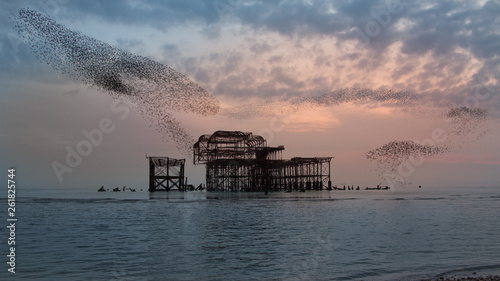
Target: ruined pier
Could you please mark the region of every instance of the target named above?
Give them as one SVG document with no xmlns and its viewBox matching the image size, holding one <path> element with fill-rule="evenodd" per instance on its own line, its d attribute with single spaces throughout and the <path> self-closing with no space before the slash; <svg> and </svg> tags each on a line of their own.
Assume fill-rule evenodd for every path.
<svg viewBox="0 0 500 281">
<path fill-rule="evenodd" d="M 207 191 L 253 191 L 306 190 L 332 189 L 331 174 L 331 157 L 296 157 L 286 160 L 282 158 L 282 152 L 285 148 L 281 145 L 276 147 L 268 146 L 266 140 L 261 136 L 247 132 L 233 131 L 218 131 L 210 135 L 201 135 L 193 147 L 193 161 L 195 165 L 206 164 L 206 185 Z"/>
</svg>

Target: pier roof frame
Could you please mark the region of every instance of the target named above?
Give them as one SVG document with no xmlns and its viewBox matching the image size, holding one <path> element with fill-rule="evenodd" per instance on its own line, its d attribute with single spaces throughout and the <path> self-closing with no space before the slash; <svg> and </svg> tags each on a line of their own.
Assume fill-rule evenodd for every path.
<svg viewBox="0 0 500 281">
<path fill-rule="evenodd" d="M 198 141 L 193 146 L 193 164 L 205 164 L 211 161 L 222 159 L 265 159 L 269 156 L 276 160 L 278 152 L 284 150 L 284 146 L 272 147 L 267 146 L 267 142 L 261 135 L 255 135 L 251 132 L 233 131 L 217 131 L 210 135 L 205 134 L 199 137 Z"/>
</svg>

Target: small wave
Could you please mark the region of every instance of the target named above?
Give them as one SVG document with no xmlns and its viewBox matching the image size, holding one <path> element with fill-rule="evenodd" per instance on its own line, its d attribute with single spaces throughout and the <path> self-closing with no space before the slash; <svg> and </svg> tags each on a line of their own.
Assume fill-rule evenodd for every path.
<svg viewBox="0 0 500 281">
<path fill-rule="evenodd" d="M 443 197 L 416 197 L 411 200 L 444 200 L 448 198 Z"/>
<path fill-rule="evenodd" d="M 405 198 L 397 197 L 395 198 L 375 198 L 372 200 L 377 201 L 404 201 L 408 199 Z"/>
</svg>

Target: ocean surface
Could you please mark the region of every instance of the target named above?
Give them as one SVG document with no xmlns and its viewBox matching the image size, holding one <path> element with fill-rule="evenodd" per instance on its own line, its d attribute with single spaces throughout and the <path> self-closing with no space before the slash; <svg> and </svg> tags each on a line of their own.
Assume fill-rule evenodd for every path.
<svg viewBox="0 0 500 281">
<path fill-rule="evenodd" d="M 0 280 L 311 280 L 420 280 L 445 275 L 500 274 L 500 188 L 488 187 L 464 188 L 433 188 L 426 187 L 379 191 L 321 191 L 282 193 L 251 193 L 159 192 L 152 194 L 145 192 L 107 192 L 64 190 L 18 190 L 16 210 L 16 274 L 7 272 L 7 248 L 8 228 L 2 227 L 0 251 L 3 258 Z M 4 224 L 7 225 L 7 200 L 1 199 L 4 204 Z"/>
</svg>

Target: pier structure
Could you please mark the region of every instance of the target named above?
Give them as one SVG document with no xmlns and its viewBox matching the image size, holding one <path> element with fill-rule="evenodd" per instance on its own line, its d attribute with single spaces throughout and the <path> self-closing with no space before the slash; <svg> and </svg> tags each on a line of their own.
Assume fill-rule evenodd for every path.
<svg viewBox="0 0 500 281">
<path fill-rule="evenodd" d="M 149 192 L 160 191 L 169 191 L 173 189 L 181 190 L 183 191 L 186 187 L 184 179 L 184 171 L 185 159 L 177 159 L 166 157 L 147 157 L 149 160 Z"/>
<path fill-rule="evenodd" d="M 257 191 L 280 190 L 321 190 L 325 188 L 331 189 L 330 164 L 332 157 L 313 157 L 307 158 L 297 157 L 287 160 L 282 160 L 282 152 L 285 148 L 281 145 L 276 147 L 267 146 L 266 140 L 261 136 L 246 132 L 234 131 L 218 131 L 210 135 L 202 135 L 193 147 L 193 153 L 194 164 L 206 164 L 206 185 L 207 191 Z"/>
</svg>

